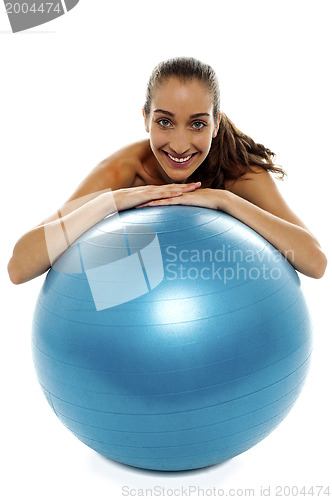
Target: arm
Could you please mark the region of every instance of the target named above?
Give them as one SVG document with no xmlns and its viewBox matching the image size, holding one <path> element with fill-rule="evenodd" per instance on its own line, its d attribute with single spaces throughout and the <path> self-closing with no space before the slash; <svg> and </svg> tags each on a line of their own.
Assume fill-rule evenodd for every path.
<svg viewBox="0 0 332 500">
<path fill-rule="evenodd" d="M 32 279 L 44 273 L 68 247 L 73 242 L 91 227 L 110 214 L 119 211 L 131 208 L 141 203 L 157 198 L 181 195 L 185 191 L 195 190 L 198 185 L 188 184 L 161 186 L 148 186 L 132 187 L 136 174 L 136 165 L 132 163 L 111 159 L 106 160 L 97 166 L 78 187 L 71 197 L 57 212 L 23 235 L 15 245 L 12 256 L 8 264 L 9 277 L 14 284 L 20 284 Z"/>
<path fill-rule="evenodd" d="M 8 271 L 11 281 L 16 284 L 25 282 L 45 272 L 69 245 L 89 228 L 110 213 L 114 207 L 111 198 L 112 194 L 110 188 L 131 183 L 132 172 L 130 168 L 120 170 L 115 163 L 110 167 L 109 162 L 106 160 L 98 165 L 83 181 L 69 199 L 52 215 L 22 236 L 17 242 L 13 250 L 13 254 L 8 264 Z"/>
<path fill-rule="evenodd" d="M 279 250 L 291 263 L 298 271 L 310 277 L 319 278 L 323 276 L 327 264 L 327 260 L 316 238 L 289 207 L 281 195 L 274 181 L 268 172 L 261 170 L 260 172 L 247 174 L 228 187 L 229 191 L 225 192 L 219 207 L 248 225 L 260 234 Z"/>
<path fill-rule="evenodd" d="M 325 271 L 327 260 L 316 238 L 286 204 L 269 173 L 262 169 L 257 169 L 255 173 L 249 173 L 234 182 L 229 182 L 226 186 L 226 190 L 212 189 L 199 189 L 192 193 L 187 193 L 176 199 L 162 200 L 148 203 L 150 206 L 172 204 L 180 204 L 196 205 L 224 211 L 245 223 L 265 238 L 283 254 L 299 272 L 311 277 L 318 278 L 322 277 Z"/>
</svg>

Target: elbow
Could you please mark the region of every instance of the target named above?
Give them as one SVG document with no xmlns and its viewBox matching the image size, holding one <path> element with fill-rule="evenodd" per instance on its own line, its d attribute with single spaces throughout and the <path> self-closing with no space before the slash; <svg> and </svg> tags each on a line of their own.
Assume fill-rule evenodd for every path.
<svg viewBox="0 0 332 500">
<path fill-rule="evenodd" d="M 319 279 L 323 277 L 324 276 L 327 265 L 327 258 L 326 256 L 322 250 L 317 248 L 315 254 L 316 255 L 313 255 L 311 260 L 312 264 L 311 268 L 310 277 L 317 279 Z"/>
<path fill-rule="evenodd" d="M 9 262 L 7 268 L 8 274 L 11 282 L 16 285 L 22 284 L 28 281 L 32 278 L 27 275 L 27 274 L 22 268 L 14 257 L 12 257 Z"/>
<path fill-rule="evenodd" d="M 30 262 L 29 265 L 24 261 L 22 262 L 19 257 L 15 256 L 15 251 L 7 266 L 8 274 L 11 282 L 16 285 L 22 284 L 33 279 L 42 274 L 48 270 L 50 266 L 48 263 L 44 268 L 33 266 Z"/>
<path fill-rule="evenodd" d="M 12 257 L 9 262 L 7 268 L 8 274 L 10 279 L 12 283 L 16 285 L 18 284 L 22 284 L 25 280 L 23 280 L 18 268 L 14 261 L 13 257 Z"/>
</svg>

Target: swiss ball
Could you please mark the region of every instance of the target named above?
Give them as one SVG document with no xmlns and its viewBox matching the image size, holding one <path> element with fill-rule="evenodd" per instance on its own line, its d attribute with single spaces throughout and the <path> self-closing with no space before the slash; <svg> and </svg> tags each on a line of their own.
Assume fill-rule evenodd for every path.
<svg viewBox="0 0 332 500">
<path fill-rule="evenodd" d="M 97 452 L 117 462 L 145 469 L 172 471 L 196 469 L 223 462 L 248 450 L 271 433 L 287 415 L 298 397 L 308 371 L 312 344 L 312 328 L 299 277 L 287 259 L 262 237 L 243 223 L 223 212 L 192 206 L 162 206 L 127 210 L 106 218 L 81 236 L 55 263 L 48 273 L 37 302 L 33 325 L 32 348 L 37 377 L 51 407 L 59 419 L 77 438 Z"/>
</svg>

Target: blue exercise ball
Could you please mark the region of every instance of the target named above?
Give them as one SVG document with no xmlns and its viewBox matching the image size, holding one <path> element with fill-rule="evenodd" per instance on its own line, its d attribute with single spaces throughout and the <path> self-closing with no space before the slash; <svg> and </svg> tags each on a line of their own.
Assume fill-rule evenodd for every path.
<svg viewBox="0 0 332 500">
<path fill-rule="evenodd" d="M 147 469 L 171 471 L 201 468 L 227 460 L 247 450 L 266 437 L 287 415 L 301 391 L 308 370 L 312 344 L 312 326 L 298 276 L 291 264 L 267 241 L 243 223 L 223 212 L 192 206 L 165 206 L 133 209 L 108 217 L 82 235 L 56 262 L 47 275 L 35 309 L 32 344 L 34 362 L 38 379 L 50 405 L 63 424 L 81 441 L 104 456 L 124 464 Z"/>
</svg>

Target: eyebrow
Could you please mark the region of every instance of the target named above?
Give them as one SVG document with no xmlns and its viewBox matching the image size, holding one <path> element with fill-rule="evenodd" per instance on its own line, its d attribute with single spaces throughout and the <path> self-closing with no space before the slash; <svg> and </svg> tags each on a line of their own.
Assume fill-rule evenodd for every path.
<svg viewBox="0 0 332 500">
<path fill-rule="evenodd" d="M 161 109 L 156 109 L 155 108 L 154 113 L 161 113 L 174 118 L 175 114 L 169 111 Z M 205 116 L 209 117 L 211 115 L 208 113 L 197 113 L 190 115 L 189 119 L 190 118 L 196 118 Z"/>
</svg>

